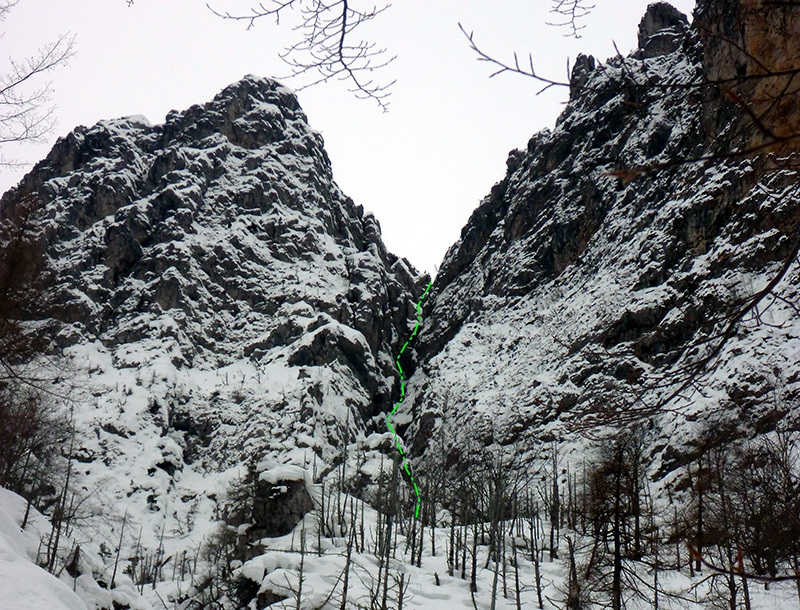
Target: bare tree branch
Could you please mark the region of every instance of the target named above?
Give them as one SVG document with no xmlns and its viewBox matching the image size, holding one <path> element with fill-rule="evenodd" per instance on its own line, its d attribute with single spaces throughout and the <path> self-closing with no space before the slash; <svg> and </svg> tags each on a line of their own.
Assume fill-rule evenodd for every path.
<svg viewBox="0 0 800 610">
<path fill-rule="evenodd" d="M 687 547 L 692 557 L 700 562 L 705 566 L 715 572 L 728 575 L 733 575 L 748 579 L 766 583 L 772 582 L 795 581 L 800 579 L 800 573 L 789 575 L 780 575 L 772 576 L 749 573 L 742 570 L 741 561 L 727 569 L 716 565 L 705 559 L 700 552 L 687 542 Z"/>
<path fill-rule="evenodd" d="M 594 4 L 590 5 L 586 4 L 584 0 L 552 0 L 553 5 L 550 12 L 560 16 L 562 20 L 558 22 L 547 22 L 547 25 L 558 27 L 566 27 L 569 31 L 564 35 L 576 38 L 581 38 L 580 31 L 587 27 L 584 25 L 580 25 L 579 21 L 590 13 L 595 8 Z"/>
<path fill-rule="evenodd" d="M 570 87 L 570 83 L 563 81 L 557 81 L 538 75 L 533 67 L 532 54 L 528 54 L 528 65 L 521 64 L 515 51 L 513 55 L 513 65 L 503 62 L 488 54 L 478 47 L 474 39 L 474 32 L 467 32 L 463 25 L 459 22 L 458 27 L 467 39 L 471 49 L 478 55 L 478 61 L 487 62 L 495 68 L 495 71 L 489 75 L 489 79 L 504 73 L 512 73 L 521 75 L 532 78 L 545 84 L 545 87 L 538 92 L 537 95 L 554 86 Z"/>
<path fill-rule="evenodd" d="M 68 33 L 61 35 L 54 41 L 41 46 L 34 55 L 23 60 L 9 58 L 10 67 L 0 75 L 0 145 L 21 142 L 38 142 L 51 132 L 55 124 L 54 107 L 49 105 L 52 93 L 51 82 L 40 82 L 41 75 L 67 63 L 74 54 L 75 37 Z M 16 4 L 16 0 L 7 0 L 0 3 L 0 21 L 4 20 L 11 8 Z M 0 156 L 0 168 L 18 166 L 23 164 Z"/>
<path fill-rule="evenodd" d="M 292 69 L 289 77 L 311 76 L 310 81 L 299 88 L 302 89 L 335 79 L 349 82 L 351 92 L 361 99 L 374 99 L 383 110 L 387 110 L 390 87 L 396 82 L 377 82 L 371 77 L 372 73 L 385 67 L 396 58 L 388 55 L 387 49 L 378 47 L 375 43 L 363 40 L 352 42 L 355 30 L 387 10 L 390 4 L 363 10 L 353 8 L 352 0 L 334 0 L 330 2 L 319 0 L 274 0 L 269 4 L 261 3 L 247 14 L 238 15 L 220 11 L 207 4 L 209 10 L 220 18 L 246 22 L 248 31 L 258 19 L 274 18 L 276 25 L 280 25 L 280 19 L 292 11 L 297 11 L 298 22 L 293 28 L 301 38 L 282 52 L 279 57 Z"/>
<path fill-rule="evenodd" d="M 0 3 L 0 21 L 4 21 L 8 13 L 18 2 L 18 0 L 2 0 Z"/>
</svg>

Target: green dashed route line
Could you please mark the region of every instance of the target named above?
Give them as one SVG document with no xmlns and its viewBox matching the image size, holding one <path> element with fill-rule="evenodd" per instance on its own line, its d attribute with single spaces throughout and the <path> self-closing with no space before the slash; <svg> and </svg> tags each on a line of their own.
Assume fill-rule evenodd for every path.
<svg viewBox="0 0 800 610">
<path fill-rule="evenodd" d="M 405 391 L 404 374 L 400 363 L 400 359 L 406 349 L 417 334 L 422 320 L 421 304 L 432 286 L 430 281 L 419 301 L 416 305 L 417 315 L 417 321 L 412 333 L 401 349 L 396 359 L 396 365 L 400 375 L 400 399 L 386 419 L 387 427 L 392 434 L 399 452 L 402 459 L 402 466 L 409 477 L 414 489 L 416 496 L 416 501 L 415 518 L 419 518 L 419 512 L 421 504 L 421 495 L 419 489 L 411 472 L 409 462 L 403 451 L 399 438 L 392 425 L 390 420 L 402 402 L 405 396 Z"/>
</svg>

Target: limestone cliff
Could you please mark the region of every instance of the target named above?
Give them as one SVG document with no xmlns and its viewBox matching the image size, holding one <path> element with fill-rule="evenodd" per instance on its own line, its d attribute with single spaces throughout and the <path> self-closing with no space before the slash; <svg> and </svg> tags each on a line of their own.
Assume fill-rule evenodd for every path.
<svg viewBox="0 0 800 610">
<path fill-rule="evenodd" d="M 794 8 L 744 9 L 738 1 L 701 1 L 694 24 L 664 2 L 651 5 L 640 26 L 639 49 L 627 57 L 614 57 L 603 64 L 582 55 L 574 65 L 570 101 L 554 128 L 533 135 L 526 150 L 509 153 L 507 174 L 481 203 L 446 256 L 426 306 L 419 361 L 404 415 L 417 454 L 424 454 L 434 438 L 453 438 L 453 457 L 480 445 L 514 445 L 534 463 L 542 441 L 568 437 L 595 424 L 615 428 L 643 421 L 652 427 L 653 475 L 661 477 L 692 451 L 698 424 L 725 430 L 730 439 L 800 423 L 800 393 L 797 238 L 800 221 L 800 186 L 790 158 L 779 162 L 774 154 L 727 155 L 758 140 L 743 139 L 735 129 L 747 124 L 747 113 L 706 81 L 737 73 L 737 51 L 719 52 L 721 38 L 712 36 L 704 24 L 737 24 L 753 55 L 768 45 L 767 57 L 774 69 L 784 69 L 783 48 L 797 57 Z M 798 117 L 796 88 L 776 105 L 776 123 L 790 131 Z M 757 97 L 772 87 L 768 80 L 742 89 Z"/>
</svg>

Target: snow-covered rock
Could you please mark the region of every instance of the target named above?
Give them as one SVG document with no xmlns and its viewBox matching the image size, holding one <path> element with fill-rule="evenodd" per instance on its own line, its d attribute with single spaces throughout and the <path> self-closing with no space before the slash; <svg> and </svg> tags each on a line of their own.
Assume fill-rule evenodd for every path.
<svg viewBox="0 0 800 610">
<path fill-rule="evenodd" d="M 385 417 L 400 397 L 395 358 L 414 325 L 414 306 L 427 283 L 406 261 L 385 251 L 377 219 L 340 193 L 319 135 L 310 129 L 293 93 L 272 80 L 247 76 L 205 104 L 170 113 L 162 126 L 135 116 L 78 128 L 57 142 L 50 154 L 0 200 L 0 221 L 30 208 L 29 235 L 40 248 L 47 282 L 36 332 L 53 338 L 48 361 L 61 367 L 56 385 L 75 406 L 74 486 L 82 490 L 83 519 L 74 533 L 91 557 L 105 556 L 67 584 L 30 563 L 32 542 L 0 508 L 0 607 L 95 610 L 111 600 L 90 573 L 110 579 L 109 555 L 122 538 L 122 565 L 113 594 L 116 602 L 144 608 L 129 573 L 157 551 L 167 564 L 152 599 L 182 607 L 203 591 L 194 576 L 230 569 L 241 585 L 242 608 L 289 598 L 298 587 L 301 556 L 308 604 L 321 607 L 346 565 L 342 524 L 323 523 L 314 512 L 326 496 L 346 518 L 365 520 L 349 598 L 365 602 L 377 561 L 369 541 L 381 516 L 367 504 L 400 445 L 416 465 L 433 454 L 447 466 L 466 467 L 475 448 L 512 446 L 516 458 L 536 470 L 560 439 L 562 460 L 577 459 L 576 429 L 595 423 L 620 427 L 641 419 L 650 424 L 650 476 L 673 484 L 677 468 L 691 457 L 702 426 L 715 426 L 733 438 L 800 424 L 800 319 L 796 307 L 800 277 L 792 255 L 800 219 L 797 172 L 763 157 L 687 162 L 743 143 L 736 104 L 688 86 L 709 70 L 721 77 L 739 69 L 734 56 L 714 54 L 709 34 L 663 3 L 655 3 L 641 22 L 638 50 L 602 63 L 581 55 L 573 68 L 569 103 L 554 128 L 532 136 L 526 150 L 510 152 L 507 173 L 478 207 L 445 258 L 423 310 L 423 328 L 400 362 L 407 373 L 406 398 L 391 418 L 402 439 L 385 430 Z M 423 567 L 404 565 L 401 550 L 391 568 L 410 577 L 409 608 L 488 606 L 489 573 L 481 571 L 477 596 L 448 571 L 444 554 L 425 556 Z M 744 6 L 734 0 L 701 0 L 697 14 L 734 37 L 739 35 L 728 19 Z M 551 595 L 564 593 L 562 563 L 542 564 Z M 741 317 L 736 313 L 774 279 L 774 290 Z M 534 604 L 530 565 L 525 568 L 527 604 Z M 444 507 L 434 507 L 442 526 L 457 515 Z M 446 548 L 446 532 L 431 532 L 439 548 Z"/>
<path fill-rule="evenodd" d="M 249 76 L 221 91 L 211 102 L 169 113 L 164 124 L 152 125 L 141 117 L 128 117 L 77 128 L 57 142 L 48 156 L 0 200 L 0 221 L 28 208 L 29 230 L 45 261 L 41 321 L 35 332 L 52 337 L 50 362 L 71 372 L 71 379 L 55 386 L 75 403 L 77 469 L 72 480 L 87 493 L 81 507 L 95 515 L 94 534 L 86 542 L 92 550 L 115 549 L 124 521 L 123 548 L 153 551 L 163 542 L 168 557 L 201 545 L 221 518 L 227 490 L 261 460 L 271 460 L 277 467 L 263 473 L 252 535 L 285 534 L 312 508 L 313 481 L 331 469 L 343 442 L 353 442 L 378 430 L 400 389 L 394 380 L 394 355 L 410 331 L 412 306 L 428 282 L 383 245 L 377 220 L 345 196 L 334 182 L 321 136 L 311 128 L 293 93 L 273 80 Z M 284 487 L 282 509 L 276 504 Z M 269 525 L 280 512 L 285 518 Z"/>
<path fill-rule="evenodd" d="M 413 438 L 413 455 L 446 451 L 454 461 L 475 443 L 517 446 L 523 454 L 546 456 L 541 443 L 565 438 L 595 421 L 621 427 L 641 419 L 653 427 L 653 472 L 660 476 L 691 456 L 701 422 L 726 430 L 731 439 L 767 431 L 779 424 L 795 426 L 800 419 L 800 318 L 796 308 L 800 270 L 791 260 L 800 221 L 800 189 L 795 168 L 777 168 L 768 156 L 723 158 L 693 164 L 690 159 L 730 150 L 731 138 L 716 133 L 718 113 L 732 117 L 729 100 L 704 99 L 701 90 L 681 85 L 702 81 L 704 68 L 703 33 L 689 28 L 676 10 L 658 2 L 650 6 L 640 28 L 640 48 L 627 57 L 614 57 L 601 66 L 586 56 L 575 64 L 571 100 L 553 128 L 533 135 L 526 150 L 510 152 L 507 175 L 481 203 L 446 256 L 426 302 L 419 345 L 420 362 L 397 418 L 408 441 Z M 739 320 L 736 313 L 784 271 L 774 290 Z M 706 0 L 699 9 L 704 14 L 734 3 Z M 738 131 L 742 121 L 729 119 L 728 131 Z M 666 32 L 670 40 L 651 44 L 657 34 Z"/>
</svg>

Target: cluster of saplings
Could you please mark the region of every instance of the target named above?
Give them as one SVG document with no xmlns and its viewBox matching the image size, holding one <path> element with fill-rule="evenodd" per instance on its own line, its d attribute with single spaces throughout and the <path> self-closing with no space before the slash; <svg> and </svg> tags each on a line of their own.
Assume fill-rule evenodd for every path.
<svg viewBox="0 0 800 610">
<path fill-rule="evenodd" d="M 731 442 L 730 437 L 710 430 L 702 434 L 676 473 L 672 485 L 655 494 L 658 485 L 648 478 L 651 444 L 646 427 L 621 432 L 594 447 L 579 465 L 560 461 L 556 444 L 547 448 L 548 471 L 531 478 L 515 462 L 516 451 L 474 452 L 468 460 L 461 454 L 458 467 L 447 468 L 446 459 L 428 467 L 424 477 L 421 520 L 408 523 L 412 541 L 421 539 L 426 528 L 433 535 L 442 506 L 449 514 L 449 543 L 445 549 L 450 573 L 462 576 L 476 592 L 476 568 L 492 569 L 491 609 L 499 594 L 522 607 L 519 571 L 530 569 L 539 609 L 544 607 L 541 562 L 561 560 L 567 577 L 556 604 L 567 609 L 645 607 L 656 608 L 685 607 L 688 602 L 711 608 L 750 609 L 753 586 L 768 588 L 776 581 L 794 581 L 800 598 L 800 436 L 795 432 L 776 432 L 748 441 Z M 480 545 L 489 545 L 482 566 L 477 566 Z M 419 564 L 422 543 L 411 559 Z M 664 572 L 671 572 L 668 588 L 664 586 Z"/>
<path fill-rule="evenodd" d="M 33 507 L 51 515 L 52 531 L 39 548 L 39 564 L 49 570 L 61 572 L 67 565 L 57 563 L 57 551 L 61 537 L 68 537 L 76 522 L 80 506 L 80 499 L 69 484 L 74 469 L 71 459 L 60 454 L 63 447 L 66 452 L 73 437 L 69 415 L 65 415 L 52 399 L 36 389 L 12 380 L 2 380 L 0 384 L 0 479 L 0 485 L 20 495 L 28 501 L 21 527 L 26 528 Z"/>
<path fill-rule="evenodd" d="M 397 461 L 389 458 L 372 491 L 358 490 L 345 452 L 332 483 L 324 484 L 315 500 L 316 528 L 299 536 L 300 579 L 291 590 L 299 605 L 303 598 L 303 555 L 324 552 L 323 538 L 338 539 L 345 561 L 328 601 L 343 610 L 352 606 L 347 593 L 356 572 L 351 560 L 352 553 L 368 553 L 378 558 L 377 571 L 368 578 L 370 593 L 362 606 L 371 610 L 404 609 L 409 575 L 397 568 L 397 561 L 423 567 L 424 556 L 445 556 L 449 575 L 464 579 L 476 598 L 489 599 L 493 609 L 501 596 L 522 608 L 527 587 L 543 609 L 549 584 L 540 571 L 541 562 L 560 561 L 567 578 L 555 602 L 571 610 L 594 607 L 625 608 L 638 600 L 655 609 L 677 607 L 691 601 L 711 608 L 750 609 L 753 587 L 769 587 L 774 581 L 793 580 L 800 594 L 800 436 L 794 432 L 775 432 L 750 441 L 731 442 L 711 432 L 702 435 L 678 471 L 668 493 L 653 494 L 656 487 L 648 478 L 650 443 L 645 429 L 634 429 L 600 444 L 578 465 L 559 458 L 556 445 L 547 447 L 548 469 L 532 477 L 516 462 L 517 451 L 504 448 L 465 452 L 455 461 L 447 450 L 419 465 L 415 477 L 422 494 L 418 519 L 415 514 L 417 499 Z M 32 506 L 49 514 L 53 527 L 40 546 L 39 564 L 56 574 L 75 571 L 80 548 L 62 548 L 79 518 L 80 500 L 71 490 L 73 430 L 69 418 L 53 407 L 55 400 L 23 380 L 7 378 L 0 385 L 0 485 L 24 496 Z M 244 604 L 259 593 L 256 585 L 236 576 L 233 567 L 265 549 L 248 546 L 231 528 L 221 528 L 219 536 L 194 552 L 172 559 L 172 579 L 194 581 L 193 595 L 204 600 L 202 607 L 230 607 L 229 602 Z M 152 554 L 136 548 L 126 568 L 139 586 L 165 580 L 163 547 Z M 365 524 L 365 502 L 356 499 L 360 494 L 377 513 L 376 528 Z M 231 499 L 246 507 L 252 498 L 244 484 Z M 687 586 L 676 588 L 666 572 L 686 575 Z M 491 571 L 488 590 L 485 578 L 477 578 L 485 569 Z M 198 564 L 212 567 L 210 574 L 199 574 Z M 119 563 L 121 549 L 113 549 L 114 563 Z"/>
<path fill-rule="evenodd" d="M 258 585 L 236 575 L 229 567 L 269 549 L 243 542 L 231 529 L 212 544 L 216 574 L 208 583 L 213 599 L 236 600 L 242 609 L 257 598 L 259 607 L 283 598 L 290 607 L 304 608 L 304 555 L 326 553 L 326 541 L 334 540 L 344 561 L 322 607 L 397 610 L 410 607 L 407 592 L 411 575 L 402 565 L 427 566 L 430 557 L 444 558 L 448 576 L 463 579 L 472 593 L 474 607 L 496 608 L 501 597 L 521 609 L 533 603 L 541 609 L 549 602 L 565 609 L 645 607 L 659 609 L 694 606 L 750 610 L 753 587 L 769 588 L 776 581 L 793 579 L 800 599 L 800 435 L 785 431 L 734 443 L 710 432 L 703 434 L 674 476 L 670 491 L 653 492 L 657 487 L 648 477 L 650 439 L 646 428 L 623 431 L 612 440 L 597 444 L 578 465 L 559 457 L 556 443 L 545 448 L 547 468 L 534 476 L 523 474 L 514 449 L 490 448 L 460 454 L 444 451 L 428 460 L 415 475 L 423 498 L 416 518 L 417 497 L 398 461 L 387 457 L 375 486 L 358 487 L 358 468 L 349 467 L 345 449 L 334 475 L 328 475 L 315 499 L 314 526 L 299 532 L 290 552 L 299 554 L 299 577 L 281 595 L 259 592 Z M 231 496 L 239 510 L 252 504 L 252 473 Z M 554 586 L 542 564 L 556 561 L 566 580 Z M 355 554 L 370 554 L 378 560 L 368 573 L 353 559 Z M 351 585 L 356 579 L 369 593 L 354 597 Z M 376 521 L 365 520 L 365 505 L 375 510 Z M 438 585 L 442 575 L 433 573 L 430 584 Z"/>
</svg>

